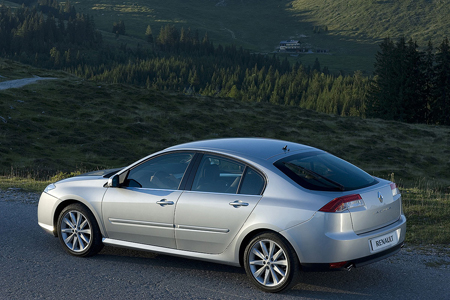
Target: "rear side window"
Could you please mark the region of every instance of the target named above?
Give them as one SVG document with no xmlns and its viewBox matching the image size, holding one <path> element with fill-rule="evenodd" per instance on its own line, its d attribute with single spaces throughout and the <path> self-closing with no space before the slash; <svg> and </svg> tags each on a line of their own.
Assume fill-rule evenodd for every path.
<svg viewBox="0 0 450 300">
<path fill-rule="evenodd" d="M 367 187 L 378 183 L 372 176 L 355 166 L 347 162 L 328 153 L 320 151 L 313 151 L 311 152 L 301 153 L 284 158 L 274 163 L 275 166 L 298 184 L 305 188 L 312 190 L 331 191 L 348 191 Z"/>
<path fill-rule="evenodd" d="M 228 193 L 235 194 L 237 190 L 245 168 L 245 165 L 233 160 L 225 158 L 224 157 L 205 154 L 202 159 L 198 168 L 192 188 L 193 191 L 224 193 Z"/>
<path fill-rule="evenodd" d="M 247 166 L 241 185 L 239 192 L 239 194 L 256 195 L 260 195 L 262 192 L 265 185 L 265 181 L 263 177 L 257 172 L 251 168 Z"/>
<path fill-rule="evenodd" d="M 216 155 L 204 154 L 197 170 L 191 189 L 193 191 L 218 193 L 235 194 L 258 195 L 262 193 L 265 186 L 265 179 L 261 174 L 251 167 L 241 162 L 228 158 Z"/>
</svg>

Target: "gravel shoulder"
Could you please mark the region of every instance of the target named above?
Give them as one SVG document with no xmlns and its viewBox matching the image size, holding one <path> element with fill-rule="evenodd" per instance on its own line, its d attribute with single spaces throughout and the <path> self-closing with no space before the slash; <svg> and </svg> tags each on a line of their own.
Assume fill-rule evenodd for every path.
<svg viewBox="0 0 450 300">
<path fill-rule="evenodd" d="M 27 204 L 37 205 L 39 201 L 40 195 L 39 193 L 30 192 L 26 192 L 19 188 L 7 188 L 9 189 L 5 190 L 0 189 L 0 201 L 11 202 L 19 202 Z"/>
</svg>

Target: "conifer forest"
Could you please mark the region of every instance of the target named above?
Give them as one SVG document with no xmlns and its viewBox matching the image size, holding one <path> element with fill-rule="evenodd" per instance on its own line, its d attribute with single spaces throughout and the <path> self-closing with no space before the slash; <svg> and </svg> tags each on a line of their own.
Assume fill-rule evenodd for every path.
<svg viewBox="0 0 450 300">
<path fill-rule="evenodd" d="M 146 38 L 135 47 L 129 47 L 126 43 L 114 48 L 105 42 L 100 31 L 96 29 L 94 17 L 79 13 L 70 2 L 60 3 L 55 0 L 41 0 L 36 4 L 23 4 L 18 8 L 13 9 L 4 5 L 0 6 L 0 56 L 42 68 L 63 70 L 88 80 L 139 85 L 148 88 L 194 96 L 203 96 L 235 99 L 240 101 L 267 102 L 280 105 L 299 107 L 341 116 L 370 117 L 414 123 L 439 124 L 450 125 L 450 47 L 447 37 L 438 45 L 418 45 L 415 41 L 402 38 L 395 40 L 387 38 L 381 43 L 375 59 L 375 73 L 368 76 L 357 70 L 354 74 L 332 73 L 317 59 L 312 66 L 293 63 L 272 54 L 257 54 L 236 45 L 214 44 L 205 32 L 169 24 L 156 29 L 142 23 L 142 30 Z M 119 21 L 111 25 L 112 31 L 117 37 L 126 34 L 126 23 Z"/>
</svg>

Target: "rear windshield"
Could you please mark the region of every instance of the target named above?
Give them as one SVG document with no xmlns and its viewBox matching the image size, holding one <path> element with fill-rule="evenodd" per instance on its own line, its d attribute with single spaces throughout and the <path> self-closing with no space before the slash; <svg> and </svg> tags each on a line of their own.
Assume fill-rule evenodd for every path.
<svg viewBox="0 0 450 300">
<path fill-rule="evenodd" d="M 328 153 L 321 151 L 313 151 L 294 155 L 284 158 L 275 162 L 274 165 L 298 184 L 307 189 L 313 190 L 330 191 L 346 191 L 358 189 L 370 186 L 378 183 L 371 175 L 351 164 Z"/>
</svg>

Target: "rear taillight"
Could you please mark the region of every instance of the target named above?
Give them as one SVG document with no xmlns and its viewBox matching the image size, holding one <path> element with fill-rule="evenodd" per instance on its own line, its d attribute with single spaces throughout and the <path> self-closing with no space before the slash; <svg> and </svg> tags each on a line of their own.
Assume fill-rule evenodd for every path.
<svg viewBox="0 0 450 300">
<path fill-rule="evenodd" d="M 332 269 L 338 269 L 343 268 L 349 263 L 346 261 L 342 261 L 344 262 L 331 263 L 329 264 L 329 268 Z"/>
<path fill-rule="evenodd" d="M 395 196 L 400 193 L 399 192 L 399 191 L 395 183 L 391 183 L 390 186 L 392 191 L 392 195 Z"/>
<path fill-rule="evenodd" d="M 348 195 L 336 198 L 331 201 L 321 208 L 319 211 L 326 212 L 340 212 L 348 209 L 358 207 L 366 205 L 359 194 L 351 194 L 353 195 Z"/>
</svg>

